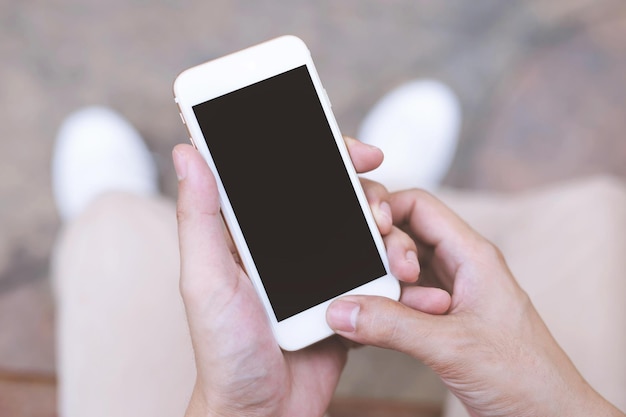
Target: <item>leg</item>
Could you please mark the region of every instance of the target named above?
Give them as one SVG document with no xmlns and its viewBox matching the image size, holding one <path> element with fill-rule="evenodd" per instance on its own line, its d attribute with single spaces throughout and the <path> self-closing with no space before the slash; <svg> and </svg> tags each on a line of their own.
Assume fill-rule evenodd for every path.
<svg viewBox="0 0 626 417">
<path fill-rule="evenodd" d="M 108 193 L 98 198 L 80 216 L 70 223 L 60 238 L 54 254 L 53 271 L 57 301 L 59 400 L 60 415 L 64 417 L 87 416 L 147 417 L 183 415 L 195 377 L 193 355 L 182 302 L 178 289 L 179 265 L 174 205 L 160 198 Z"/>
<path fill-rule="evenodd" d="M 626 228 L 626 185 L 605 177 L 549 188 L 513 197 L 451 192 L 442 192 L 441 197 L 475 228 L 500 247 L 513 271 L 558 341 L 584 376 L 597 391 L 622 410 L 626 409 L 626 360 L 624 356 L 626 349 L 626 303 L 626 281 L 623 276 L 626 269 L 626 239 L 622 233 Z M 449 398 L 446 417 L 468 415 L 456 398 Z"/>
</svg>

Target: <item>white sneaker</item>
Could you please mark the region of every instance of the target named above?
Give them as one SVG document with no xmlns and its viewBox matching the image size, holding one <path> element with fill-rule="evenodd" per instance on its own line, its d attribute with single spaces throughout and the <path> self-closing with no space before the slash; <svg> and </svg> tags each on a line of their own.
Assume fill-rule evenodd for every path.
<svg viewBox="0 0 626 417">
<path fill-rule="evenodd" d="M 158 193 L 158 176 L 155 163 L 147 147 L 137 130 L 125 119 L 114 111 L 104 107 L 88 107 L 71 114 L 62 124 L 57 135 L 55 147 L 52 158 L 52 183 L 53 193 L 58 211 L 62 219 L 66 221 L 76 217 L 98 196 L 108 191 L 123 191 L 143 195 L 152 195 Z"/>
<path fill-rule="evenodd" d="M 456 151 L 461 122 L 461 111 L 459 101 L 454 93 L 442 83 L 431 80 L 416 80 L 403 85 L 386 94 L 370 111 L 362 123 L 358 138 L 363 142 L 374 145 L 382 149 L 385 155 L 385 159 L 380 167 L 364 176 L 384 184 L 390 191 L 416 187 L 433 190 L 439 186 L 449 169 Z"/>
</svg>

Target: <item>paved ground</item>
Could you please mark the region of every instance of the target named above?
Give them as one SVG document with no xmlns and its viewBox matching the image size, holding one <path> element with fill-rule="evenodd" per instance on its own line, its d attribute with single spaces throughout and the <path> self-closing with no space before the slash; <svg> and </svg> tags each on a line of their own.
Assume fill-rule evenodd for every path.
<svg viewBox="0 0 626 417">
<path fill-rule="evenodd" d="M 54 372 L 54 308 L 47 279 L 49 256 L 59 224 L 50 193 L 49 162 L 56 129 L 64 116 L 84 104 L 112 105 L 136 124 L 159 159 L 164 193 L 173 197 L 175 182 L 169 159 L 170 147 L 186 138 L 170 95 L 172 79 L 184 68 L 286 32 L 302 37 L 309 45 L 343 131 L 355 135 L 360 120 L 377 98 L 401 82 L 418 77 L 435 77 L 449 84 L 461 98 L 465 118 L 459 151 L 446 182 L 449 186 L 512 191 L 582 175 L 605 173 L 626 177 L 626 81 L 626 56 L 622 42 L 626 35 L 626 3 L 616 0 L 487 0 L 435 2 L 417 0 L 371 1 L 190 1 L 3 0 L 0 4 L 0 109 L 0 350 L 0 377 L 12 387 L 0 390 L 0 408 L 11 409 L 13 415 L 50 415 L 52 388 L 45 388 Z M 341 392 L 374 396 L 382 390 L 357 378 L 343 382 Z M 443 392 L 437 384 L 418 390 L 418 398 L 438 402 Z M 42 410 L 18 411 L 34 396 L 44 398 Z M 9 371 L 35 372 L 22 389 Z M 429 374 L 418 366 L 414 370 L 430 382 Z M 399 395 L 410 398 L 414 390 Z"/>
</svg>

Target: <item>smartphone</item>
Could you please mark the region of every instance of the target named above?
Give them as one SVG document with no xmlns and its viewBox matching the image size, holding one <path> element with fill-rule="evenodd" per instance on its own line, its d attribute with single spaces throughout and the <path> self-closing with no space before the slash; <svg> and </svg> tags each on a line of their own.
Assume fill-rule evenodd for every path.
<svg viewBox="0 0 626 417">
<path fill-rule="evenodd" d="M 333 299 L 346 294 L 367 294 L 399 299 L 400 285 L 390 272 L 384 246 L 343 139 L 331 110 L 331 105 L 313 64 L 310 52 L 302 40 L 293 36 L 282 36 L 185 70 L 174 81 L 174 96 L 192 142 L 206 160 L 217 180 L 222 214 L 244 266 L 264 306 L 277 342 L 283 350 L 298 350 L 334 334 L 325 320 L 326 309 Z"/>
</svg>

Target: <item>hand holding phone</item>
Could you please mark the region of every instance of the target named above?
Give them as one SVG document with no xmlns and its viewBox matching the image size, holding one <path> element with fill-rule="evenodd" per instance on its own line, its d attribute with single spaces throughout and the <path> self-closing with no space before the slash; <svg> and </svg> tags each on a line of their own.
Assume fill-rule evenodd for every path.
<svg viewBox="0 0 626 417">
<path fill-rule="evenodd" d="M 384 245 L 331 110 L 329 100 L 320 82 L 309 52 L 302 41 L 292 36 L 284 36 L 186 70 L 177 77 L 174 87 L 175 98 L 194 144 L 208 163 L 217 181 L 222 213 L 245 269 L 259 295 L 277 341 L 284 350 L 297 350 L 334 334 L 325 321 L 326 309 L 333 299 L 346 294 L 380 295 L 398 300 L 400 290 L 398 281 L 390 273 Z"/>
<path fill-rule="evenodd" d="M 281 350 L 275 340 L 259 297 L 231 251 L 220 215 L 219 198 L 215 179 L 201 155 L 189 145 L 181 144 L 173 152 L 179 178 L 178 207 L 179 237 L 181 256 L 181 289 L 194 348 L 197 378 L 187 417 L 209 415 L 208 408 L 213 413 L 226 416 L 253 415 L 319 417 L 327 408 L 346 360 L 347 346 L 335 337 L 326 339 L 308 348 L 292 352 Z M 390 260 L 395 267 L 399 278 L 408 281 L 416 279 L 416 270 L 407 265 L 405 252 L 416 248 L 406 246 L 406 241 L 391 228 L 391 218 L 383 214 L 375 191 L 378 186 L 368 182 L 366 189 L 391 256 Z M 382 162 L 382 153 L 352 139 L 347 139 L 346 144 L 358 172 L 370 171 Z"/>
<path fill-rule="evenodd" d="M 318 417 L 324 414 L 339 380 L 339 375 L 346 361 L 347 349 L 337 338 L 329 338 L 308 349 L 291 352 L 282 351 L 275 340 L 261 302 L 249 278 L 245 275 L 231 249 L 223 228 L 216 182 L 207 165 L 198 152 L 188 144 L 175 147 L 174 160 L 180 180 L 177 205 L 181 268 L 180 286 L 193 346 L 197 374 L 186 417 L 215 415 L 236 417 L 244 415 Z"/>
</svg>

